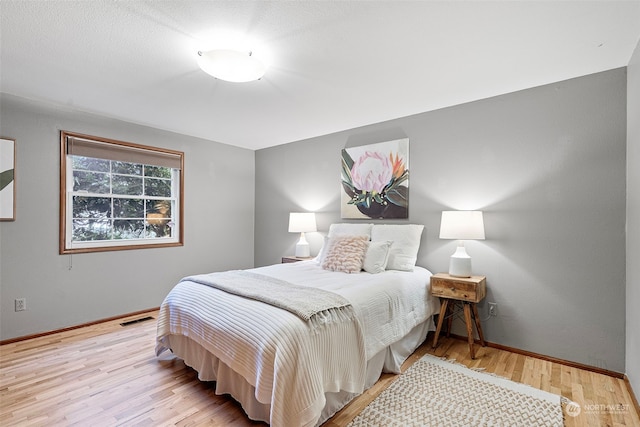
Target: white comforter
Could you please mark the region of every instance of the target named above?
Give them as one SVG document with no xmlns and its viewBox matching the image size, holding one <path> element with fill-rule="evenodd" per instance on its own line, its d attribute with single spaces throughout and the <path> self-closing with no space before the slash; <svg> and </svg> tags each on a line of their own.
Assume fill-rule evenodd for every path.
<svg viewBox="0 0 640 427">
<path fill-rule="evenodd" d="M 271 405 L 270 423 L 274 426 L 315 426 L 325 403 L 325 392 L 344 391 L 360 394 L 364 388 L 366 361 L 381 350 L 398 340 L 437 311 L 438 301 L 428 296 L 429 271 L 418 266 L 413 272 L 388 271 L 380 274 L 348 274 L 323 270 L 313 261 L 295 263 L 274 265 L 250 270 L 261 274 L 275 277 L 302 286 L 313 286 L 342 295 L 353 305 L 358 321 L 350 323 L 340 322 L 328 325 L 321 333 L 316 333 L 302 320 L 292 313 L 257 301 L 236 296 L 210 287 L 187 281 L 177 284 L 162 304 L 158 321 L 156 353 L 160 354 L 169 347 L 167 338 L 170 334 L 187 336 L 211 352 L 255 387 L 255 397 L 260 402 Z"/>
</svg>

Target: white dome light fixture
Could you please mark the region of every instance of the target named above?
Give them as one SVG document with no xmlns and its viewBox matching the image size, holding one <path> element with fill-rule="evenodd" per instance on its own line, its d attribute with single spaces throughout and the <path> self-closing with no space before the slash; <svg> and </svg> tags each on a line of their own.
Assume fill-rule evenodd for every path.
<svg viewBox="0 0 640 427">
<path fill-rule="evenodd" d="M 248 82 L 258 80 L 263 77 L 266 71 L 266 64 L 250 51 L 246 51 L 229 49 L 216 49 L 207 51 L 198 51 L 198 64 L 203 71 L 218 79 L 230 82 Z"/>
</svg>

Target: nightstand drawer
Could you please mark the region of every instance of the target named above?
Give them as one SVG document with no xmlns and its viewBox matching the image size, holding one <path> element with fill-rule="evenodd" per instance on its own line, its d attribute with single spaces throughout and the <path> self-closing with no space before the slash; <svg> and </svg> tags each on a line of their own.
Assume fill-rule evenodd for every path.
<svg viewBox="0 0 640 427">
<path fill-rule="evenodd" d="M 473 277 L 468 279 L 447 277 L 447 278 L 435 275 L 431 277 L 431 292 L 433 296 L 448 298 L 472 302 L 479 302 L 486 296 L 486 282 L 484 278 L 477 280 Z"/>
</svg>

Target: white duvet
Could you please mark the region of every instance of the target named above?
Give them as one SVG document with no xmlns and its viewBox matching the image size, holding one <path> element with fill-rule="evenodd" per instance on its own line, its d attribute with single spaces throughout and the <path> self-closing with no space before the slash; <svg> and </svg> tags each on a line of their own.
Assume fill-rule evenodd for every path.
<svg viewBox="0 0 640 427">
<path fill-rule="evenodd" d="M 270 422 L 272 426 L 314 426 L 317 422 L 325 403 L 325 393 L 343 391 L 360 394 L 364 388 L 367 360 L 405 335 L 438 310 L 438 300 L 429 296 L 428 288 L 430 272 L 417 266 L 413 272 L 389 271 L 378 274 L 348 274 L 323 270 L 315 261 L 280 264 L 249 270 L 303 286 L 313 286 L 344 296 L 353 305 L 357 318 L 355 322 L 330 324 L 319 334 L 297 316 L 285 310 L 189 281 L 179 282 L 167 296 L 160 309 L 156 349 L 158 355 L 169 348 L 168 335 L 184 335 L 204 347 L 255 387 L 255 397 L 258 402 L 271 405 Z"/>
</svg>

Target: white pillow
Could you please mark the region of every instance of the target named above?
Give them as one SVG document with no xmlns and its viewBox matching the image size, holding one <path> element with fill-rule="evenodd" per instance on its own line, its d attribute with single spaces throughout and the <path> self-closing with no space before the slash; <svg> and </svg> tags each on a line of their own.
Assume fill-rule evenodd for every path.
<svg viewBox="0 0 640 427">
<path fill-rule="evenodd" d="M 364 224 L 364 223 L 353 224 L 347 223 L 335 223 L 330 225 L 328 236 L 331 237 L 341 235 L 347 235 L 351 236 L 362 235 L 366 235 L 370 240 L 371 236 L 371 232 L 373 224 L 369 223 Z"/>
<path fill-rule="evenodd" d="M 384 272 L 388 263 L 390 247 L 391 247 L 392 243 L 391 241 L 381 241 L 379 242 L 370 242 L 365 257 L 363 265 L 363 269 L 369 273 L 376 274 Z"/>
<path fill-rule="evenodd" d="M 364 258 L 369 244 L 368 237 L 360 235 L 361 236 L 338 236 L 330 238 L 327 251 L 321 266 L 325 270 L 345 272 L 346 273 L 358 273 L 362 270 Z"/>
<path fill-rule="evenodd" d="M 371 242 L 388 241 L 393 242 L 390 249 L 389 258 L 386 269 L 390 270 L 413 271 L 417 260 L 417 256 L 420 245 L 421 236 L 424 226 L 412 224 L 402 225 L 386 225 L 376 224 L 372 227 L 371 236 Z"/>
<path fill-rule="evenodd" d="M 328 236 L 324 236 L 323 244 L 318 254 L 314 259 L 317 263 L 321 265 L 324 260 L 328 247 L 329 242 L 329 238 Z"/>
</svg>

